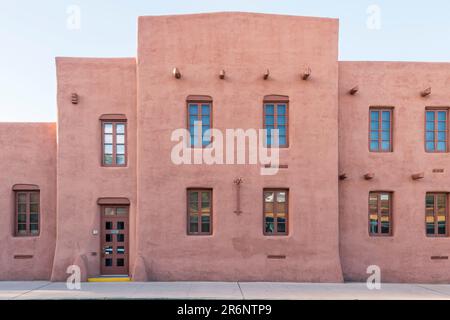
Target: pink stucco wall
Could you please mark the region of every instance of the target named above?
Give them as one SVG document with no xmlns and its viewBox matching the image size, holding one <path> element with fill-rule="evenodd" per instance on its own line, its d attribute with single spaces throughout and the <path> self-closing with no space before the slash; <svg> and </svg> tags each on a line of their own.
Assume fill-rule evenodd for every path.
<svg viewBox="0 0 450 320">
<path fill-rule="evenodd" d="M 450 282 L 449 260 L 432 260 L 430 256 L 446 256 L 450 238 L 426 238 L 424 222 L 425 192 L 450 192 L 448 165 L 450 154 L 425 153 L 423 138 L 425 106 L 448 106 L 450 64 L 440 63 L 338 62 L 338 20 L 332 19 L 245 13 L 216 13 L 138 18 L 138 58 L 57 58 L 58 112 L 57 134 L 55 124 L 0 124 L 0 204 L 3 209 L 0 214 L 0 280 L 19 279 L 38 279 L 65 280 L 67 266 L 82 263 L 83 278 L 100 275 L 100 237 L 92 232 L 100 229 L 100 209 L 96 201 L 102 197 L 124 197 L 130 199 L 130 273 L 135 280 L 186 280 L 315 281 L 319 282 L 364 281 L 368 265 L 380 265 L 384 282 Z M 289 148 L 280 150 L 280 163 L 289 167 L 272 176 L 261 176 L 259 165 L 174 165 L 170 157 L 174 144 L 170 139 L 173 130 L 186 127 L 186 96 L 191 95 L 208 95 L 213 97 L 213 127 L 220 130 L 262 128 L 262 98 L 269 94 L 289 95 Z M 16 183 L 38 184 L 41 191 L 41 232 L 39 237 L 13 238 L 14 201 L 12 187 Z M 104 114 L 125 114 L 127 118 L 128 166 L 121 168 L 101 167 L 101 129 L 99 117 Z M 213 188 L 213 234 L 209 236 L 187 236 L 186 231 L 186 189 L 192 187 Z M 264 188 L 289 188 L 289 236 L 263 236 L 262 192 Z M 369 106 L 394 106 L 393 153 L 369 153 L 368 148 Z M 393 237 L 368 236 L 368 195 L 370 191 L 393 191 Z M 241 192 L 241 214 L 236 216 L 236 190 L 232 180 L 243 177 Z M 309 80 L 303 81 L 300 75 L 306 65 L 313 71 Z M 432 94 L 424 99 L 419 92 L 431 85 Z M 425 179 L 412 181 L 411 174 L 425 172 Z M 181 80 L 171 76 L 174 66 L 182 72 Z M 79 104 L 71 104 L 71 93 L 78 93 Z M 355 96 L 347 92 L 357 84 L 360 90 Z M 33 255 L 32 259 L 14 259 L 14 255 Z M 375 173 L 375 179 L 365 181 L 363 174 Z M 261 78 L 266 69 L 270 70 L 269 80 Z M 347 179 L 338 181 L 338 173 L 346 173 Z M 221 69 L 227 72 L 223 81 L 218 76 Z M 271 259 L 267 256 L 285 256 L 285 259 Z M 445 169 L 443 173 L 433 173 L 433 169 Z"/>
<path fill-rule="evenodd" d="M 132 58 L 114 59 L 57 58 L 58 96 L 58 118 L 57 185 L 58 189 L 57 200 L 57 243 L 51 280 L 62 280 L 66 278 L 66 268 L 76 261 L 85 261 L 88 276 L 99 276 L 100 248 L 100 234 L 94 235 L 93 230 L 100 230 L 100 209 L 96 202 L 100 197 L 125 197 L 130 199 L 130 249 L 132 253 L 136 242 L 134 228 L 136 193 L 136 61 Z M 125 114 L 127 118 L 128 134 L 128 166 L 121 168 L 101 167 L 101 123 L 99 119 L 102 114 Z M 79 103 L 75 105 L 71 103 L 71 95 L 74 91 L 79 95 Z"/>
<path fill-rule="evenodd" d="M 56 205 L 56 123 L 1 123 L 0 128 L 0 208 L 0 280 L 44 280 L 49 279 L 54 256 L 56 225 L 55 227 Z M 14 237 L 15 202 L 14 193 L 12 189 L 14 184 L 34 184 L 40 187 L 40 235 L 36 237 Z M 32 258 L 22 259 L 15 259 L 14 256 L 32 256 Z"/>
<path fill-rule="evenodd" d="M 338 20 L 288 16 L 240 13 L 216 13 L 218 14 L 147 17 L 139 17 L 138 76 L 138 224 L 139 252 L 144 258 L 150 280 L 226 280 L 327 281 L 338 282 L 342 280 L 338 246 L 337 115 L 337 68 Z M 214 127 L 223 131 L 228 128 L 262 128 L 262 102 L 264 95 L 275 94 L 288 95 L 290 100 L 290 148 L 281 151 L 281 162 L 290 166 L 274 176 L 260 176 L 260 165 L 173 165 L 169 154 L 175 143 L 170 141 L 172 130 L 186 127 L 186 97 L 193 93 L 213 96 Z M 288 236 L 264 236 L 262 225 L 262 192 L 267 187 L 290 188 L 290 231 Z M 187 187 L 208 187 L 213 189 L 213 234 L 209 236 L 187 236 L 186 231 L 186 191 Z M 241 176 L 244 181 L 241 191 L 242 215 L 235 215 L 236 201 L 233 179 Z M 304 82 L 300 75 L 305 64 L 312 68 L 312 78 Z M 177 66 L 183 77 L 176 81 L 171 72 Z M 267 255 L 286 255 L 286 259 L 272 260 Z M 266 81 L 261 77 L 268 67 L 271 77 Z M 220 81 L 218 74 L 221 69 L 226 70 L 226 78 Z"/>
<path fill-rule="evenodd" d="M 345 62 L 339 64 L 339 166 L 341 171 L 347 173 L 348 179 L 340 182 L 340 231 L 341 259 L 345 278 L 349 280 L 363 280 L 367 279 L 366 268 L 370 265 L 378 265 L 381 269 L 382 282 L 450 282 L 450 260 L 431 260 L 431 256 L 448 256 L 450 238 L 435 238 L 425 237 L 425 192 L 450 192 L 448 164 L 450 160 L 450 153 L 426 153 L 424 147 L 424 127 L 425 107 L 435 106 L 449 107 L 450 98 L 449 85 L 450 65 L 445 63 Z M 368 237 L 368 193 L 375 190 L 393 191 L 393 237 Z M 369 106 L 394 106 L 393 119 L 393 153 L 372 153 L 368 151 Z M 420 172 L 426 173 L 424 179 L 416 181 L 412 180 L 411 175 Z M 420 91 L 432 86 L 432 94 L 425 98 L 421 97 Z M 348 95 L 348 90 L 358 84 L 359 91 L 355 96 Z M 371 180 L 364 180 L 363 175 L 372 171 L 376 177 Z M 445 169 L 444 173 L 432 173 L 433 169 Z"/>
</svg>

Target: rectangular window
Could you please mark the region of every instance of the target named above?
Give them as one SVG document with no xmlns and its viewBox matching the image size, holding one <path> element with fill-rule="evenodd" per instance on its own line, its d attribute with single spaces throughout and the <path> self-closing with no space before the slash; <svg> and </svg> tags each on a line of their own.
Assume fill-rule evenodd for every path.
<svg viewBox="0 0 450 320">
<path fill-rule="evenodd" d="M 40 195 L 39 191 L 18 191 L 15 193 L 16 203 L 16 219 L 15 236 L 38 236 L 40 228 Z"/>
<path fill-rule="evenodd" d="M 263 212 L 264 210 L 264 235 L 288 235 L 288 189 L 265 189 L 263 193 L 264 201 L 263 206 L 264 204 Z"/>
<path fill-rule="evenodd" d="M 447 152 L 448 150 L 447 144 L 448 138 L 448 110 L 442 109 L 441 110 L 435 109 L 427 109 L 426 112 L 425 137 L 425 148 L 427 152 Z"/>
<path fill-rule="evenodd" d="M 426 226 L 426 232 L 427 236 L 436 237 L 446 237 L 447 235 L 448 206 L 447 203 L 448 193 L 426 193 L 426 210 L 425 214 Z"/>
<path fill-rule="evenodd" d="M 369 234 L 372 236 L 388 236 L 392 235 L 392 193 L 388 192 L 369 192 Z"/>
<path fill-rule="evenodd" d="M 212 235 L 212 189 L 187 189 L 188 213 L 188 227 L 187 225 L 189 235 Z"/>
<path fill-rule="evenodd" d="M 211 142 L 211 137 L 210 130 L 212 126 L 212 102 L 188 102 L 188 128 L 190 135 L 191 140 L 190 143 L 190 147 L 197 147 L 199 148 L 208 146 Z"/>
<path fill-rule="evenodd" d="M 278 128 L 279 142 L 279 148 L 288 147 L 288 102 L 282 102 L 278 103 L 276 102 L 265 102 L 264 105 L 264 129 L 267 129 L 265 143 L 266 147 L 271 147 L 274 143 L 274 134 L 273 130 Z"/>
<path fill-rule="evenodd" d="M 120 121 L 102 121 L 102 162 L 103 166 L 126 166 L 127 159 L 126 140 L 126 122 Z"/>
<path fill-rule="evenodd" d="M 369 147 L 371 152 L 392 152 L 392 108 L 370 108 L 370 119 L 369 142 Z"/>
</svg>

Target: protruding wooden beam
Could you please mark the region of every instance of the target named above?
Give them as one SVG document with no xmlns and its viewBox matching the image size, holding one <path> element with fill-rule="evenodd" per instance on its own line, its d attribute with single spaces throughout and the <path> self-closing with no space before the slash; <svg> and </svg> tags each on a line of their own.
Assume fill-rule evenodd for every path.
<svg viewBox="0 0 450 320">
<path fill-rule="evenodd" d="M 79 98 L 77 93 L 72 93 L 71 96 L 71 100 L 72 104 L 78 104 Z"/>
<path fill-rule="evenodd" d="M 349 90 L 349 94 L 351 95 L 355 95 L 359 90 L 359 87 L 357 86 L 354 87 Z"/>
<path fill-rule="evenodd" d="M 364 175 L 364 179 L 366 180 L 370 180 L 374 178 L 375 176 L 375 174 L 373 173 L 367 173 Z"/>
<path fill-rule="evenodd" d="M 340 174 L 339 175 L 339 180 L 343 180 L 347 179 L 347 174 L 346 173 L 342 173 Z"/>
<path fill-rule="evenodd" d="M 421 92 L 421 96 L 424 97 L 429 96 L 431 93 L 432 92 L 431 87 L 429 87 L 427 88 L 422 91 Z"/>
<path fill-rule="evenodd" d="M 310 67 L 305 67 L 305 68 L 302 74 L 302 79 L 305 80 L 309 80 L 307 79 L 311 76 L 311 72 L 312 72 Z"/>
<path fill-rule="evenodd" d="M 225 70 L 222 69 L 219 74 L 219 78 L 221 79 L 225 79 Z"/>
<path fill-rule="evenodd" d="M 412 175 L 412 179 L 415 180 L 423 179 L 424 177 L 424 172 L 420 172 L 422 173 L 417 173 Z"/>
<path fill-rule="evenodd" d="M 267 69 L 264 74 L 263 77 L 264 80 L 267 80 L 270 74 L 269 69 Z"/>
<path fill-rule="evenodd" d="M 175 67 L 173 70 L 173 75 L 176 79 L 180 79 L 181 78 L 181 74 L 178 68 Z"/>
</svg>

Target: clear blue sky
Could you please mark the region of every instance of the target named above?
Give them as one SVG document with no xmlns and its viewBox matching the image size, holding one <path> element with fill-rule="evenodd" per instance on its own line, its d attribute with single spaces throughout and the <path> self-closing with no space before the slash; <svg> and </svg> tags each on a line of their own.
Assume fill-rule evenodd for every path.
<svg viewBox="0 0 450 320">
<path fill-rule="evenodd" d="M 0 0 L 0 121 L 56 121 L 56 89 L 54 56 L 106 57 L 131 57 L 136 56 L 137 16 L 224 11 L 244 11 L 340 18 L 340 60 L 450 61 L 450 2 L 446 0 L 311 0 L 135 0 Z M 380 29 L 368 28 L 367 21 L 371 15 L 366 12 L 372 4 L 381 10 Z M 66 12 L 71 5 L 76 5 L 80 10 L 80 28 L 72 30 L 66 26 L 71 14 Z"/>
</svg>

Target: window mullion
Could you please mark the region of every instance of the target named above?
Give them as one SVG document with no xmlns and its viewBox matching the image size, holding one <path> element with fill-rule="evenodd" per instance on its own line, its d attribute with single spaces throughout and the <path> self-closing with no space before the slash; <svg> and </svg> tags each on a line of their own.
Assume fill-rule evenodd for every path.
<svg viewBox="0 0 450 320">
<path fill-rule="evenodd" d="M 378 221 L 377 226 L 377 232 L 379 236 L 381 233 L 381 193 L 378 193 L 377 196 L 377 217 Z"/>
<path fill-rule="evenodd" d="M 198 193 L 198 209 L 197 213 L 198 217 L 198 233 L 202 234 L 201 223 L 201 212 L 202 208 L 201 197 L 201 190 L 199 190 Z"/>
<path fill-rule="evenodd" d="M 116 127 L 117 123 L 115 122 L 112 123 L 113 131 L 113 138 L 112 142 L 113 154 L 113 159 L 112 161 L 113 165 L 117 165 L 116 158 L 116 138 L 117 132 Z"/>
<path fill-rule="evenodd" d="M 27 235 L 31 235 L 30 217 L 30 213 L 31 197 L 31 193 L 27 191 L 26 196 L 26 233 Z"/>
</svg>

